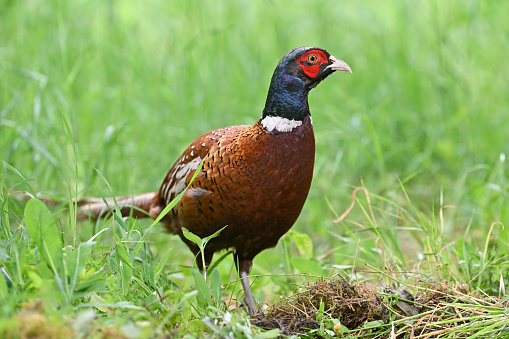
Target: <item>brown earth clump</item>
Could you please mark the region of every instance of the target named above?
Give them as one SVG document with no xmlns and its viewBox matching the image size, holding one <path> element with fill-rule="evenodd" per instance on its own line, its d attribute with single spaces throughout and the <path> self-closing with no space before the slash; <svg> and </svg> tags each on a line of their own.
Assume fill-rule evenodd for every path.
<svg viewBox="0 0 509 339">
<path fill-rule="evenodd" d="M 376 286 L 365 283 L 349 283 L 341 278 L 323 278 L 315 283 L 302 286 L 291 296 L 285 298 L 270 307 L 263 314 L 259 314 L 252 320 L 252 324 L 265 329 L 279 328 L 281 333 L 287 335 L 305 334 L 320 337 L 323 332 L 309 333 L 313 329 L 326 328 L 331 330 L 331 319 L 337 320 L 350 331 L 335 332 L 342 337 L 360 335 L 367 338 L 374 337 L 381 339 L 392 338 L 398 339 L 418 337 L 433 338 L 445 335 L 467 337 L 486 330 L 487 326 L 492 326 L 497 334 L 505 331 L 509 306 L 509 298 L 504 299 L 485 295 L 477 295 L 469 293 L 469 288 L 465 285 L 443 283 L 421 280 L 416 282 L 415 288 L 418 292 L 413 295 L 405 290 L 397 290 L 387 286 L 380 292 Z M 336 323 L 333 330 L 340 330 Z M 366 327 L 367 322 L 372 322 Z"/>
<path fill-rule="evenodd" d="M 388 319 L 388 312 L 382 302 L 383 298 L 377 294 L 375 286 L 365 283 L 358 283 L 350 284 L 342 278 L 331 280 L 323 278 L 315 283 L 300 287 L 296 293 L 289 297 L 284 298 L 277 303 L 271 306 L 265 314 L 259 314 L 253 319 L 252 324 L 265 329 L 279 328 L 283 334 L 290 335 L 307 333 L 309 329 L 316 329 L 320 327 L 320 306 L 323 302 L 322 311 L 330 318 L 340 319 L 341 323 L 349 329 L 354 329 L 362 325 L 367 321 Z"/>
</svg>

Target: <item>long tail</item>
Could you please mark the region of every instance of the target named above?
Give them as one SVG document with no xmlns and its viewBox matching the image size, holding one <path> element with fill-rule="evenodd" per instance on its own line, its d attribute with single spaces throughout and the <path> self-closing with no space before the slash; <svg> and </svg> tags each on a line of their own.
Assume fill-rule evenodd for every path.
<svg viewBox="0 0 509 339">
<path fill-rule="evenodd" d="M 150 217 L 150 209 L 158 192 L 149 192 L 132 196 L 126 196 L 115 198 L 116 201 L 122 216 L 132 216 L 138 218 L 143 218 Z M 114 198 L 107 198 L 103 200 L 103 198 L 86 198 L 75 201 L 76 205 L 79 207 L 79 211 L 85 218 L 98 219 L 110 212 L 115 210 Z"/>
<path fill-rule="evenodd" d="M 116 197 L 115 199 L 120 210 L 122 216 L 132 216 L 138 218 L 143 218 L 150 217 L 150 210 L 157 196 L 157 192 L 150 192 L 131 196 Z M 113 198 L 99 198 L 95 197 L 76 200 L 72 202 L 78 206 L 78 213 L 77 218 L 80 220 L 89 219 L 98 219 L 105 216 L 116 209 Z M 41 195 L 37 197 L 47 205 L 52 206 L 57 206 L 63 202 Z M 21 200 L 28 200 L 32 198 L 32 196 L 22 193 L 16 191 L 15 196 Z"/>
</svg>

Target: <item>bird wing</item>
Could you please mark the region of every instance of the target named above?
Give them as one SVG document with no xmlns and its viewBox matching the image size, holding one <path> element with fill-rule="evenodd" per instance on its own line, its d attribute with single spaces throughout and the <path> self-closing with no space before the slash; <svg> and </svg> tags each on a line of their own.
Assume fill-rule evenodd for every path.
<svg viewBox="0 0 509 339">
<path fill-rule="evenodd" d="M 163 208 L 167 205 L 185 189 L 194 174 L 196 169 L 202 161 L 216 151 L 221 140 L 236 132 L 241 129 L 247 126 L 232 126 L 211 131 L 204 134 L 196 139 L 190 144 L 168 172 L 159 190 L 159 201 Z"/>
</svg>

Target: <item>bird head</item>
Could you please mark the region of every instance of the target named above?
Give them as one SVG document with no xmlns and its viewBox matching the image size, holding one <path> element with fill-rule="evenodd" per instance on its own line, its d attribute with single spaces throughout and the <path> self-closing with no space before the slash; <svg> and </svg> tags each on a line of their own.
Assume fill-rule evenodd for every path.
<svg viewBox="0 0 509 339">
<path fill-rule="evenodd" d="M 307 85 L 311 88 L 315 88 L 317 84 L 335 71 L 347 71 L 352 72 L 351 69 L 347 63 L 331 55 L 326 51 L 322 49 L 313 47 L 299 47 L 287 53 L 282 59 L 278 65 L 275 72 L 288 75 L 297 78 Z"/>
<path fill-rule="evenodd" d="M 328 76 L 336 71 L 346 71 L 353 72 L 347 63 L 331 55 L 326 51 L 322 49 L 314 47 L 299 47 L 285 54 L 277 66 L 272 77 L 263 117 L 270 116 L 275 116 L 301 120 L 304 116 L 309 115 L 309 109 L 307 99 L 308 94 L 311 89 L 315 87 Z"/>
</svg>

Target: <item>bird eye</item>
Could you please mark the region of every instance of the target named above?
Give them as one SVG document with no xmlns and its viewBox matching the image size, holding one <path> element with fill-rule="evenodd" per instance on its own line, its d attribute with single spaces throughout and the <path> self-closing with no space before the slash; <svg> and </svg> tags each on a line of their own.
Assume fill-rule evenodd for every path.
<svg viewBox="0 0 509 339">
<path fill-rule="evenodd" d="M 311 54 L 307 56 L 307 60 L 308 62 L 313 64 L 317 62 L 318 58 L 316 54 Z"/>
</svg>

